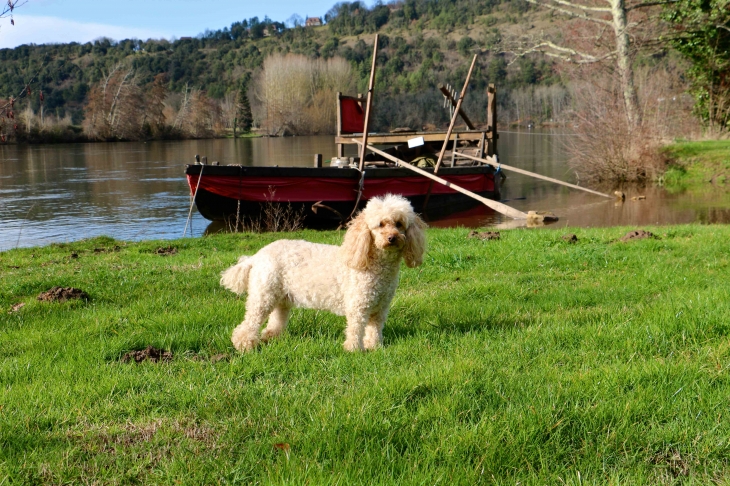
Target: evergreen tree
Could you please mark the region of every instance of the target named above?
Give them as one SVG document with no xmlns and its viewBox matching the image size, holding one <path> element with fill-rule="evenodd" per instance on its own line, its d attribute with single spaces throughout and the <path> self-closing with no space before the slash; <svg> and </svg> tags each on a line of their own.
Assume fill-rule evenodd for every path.
<svg viewBox="0 0 730 486">
<path fill-rule="evenodd" d="M 241 79 L 237 103 L 237 127 L 241 129 L 245 133 L 250 132 L 253 124 L 253 118 L 247 93 L 248 91 L 250 79 L 250 74 L 246 73 Z"/>
</svg>

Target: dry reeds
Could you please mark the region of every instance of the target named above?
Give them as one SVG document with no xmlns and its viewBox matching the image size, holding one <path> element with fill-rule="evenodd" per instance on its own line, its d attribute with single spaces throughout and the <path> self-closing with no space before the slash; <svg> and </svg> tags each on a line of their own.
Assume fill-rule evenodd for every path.
<svg viewBox="0 0 730 486">
<path fill-rule="evenodd" d="M 348 91 L 352 83 L 352 75 L 349 63 L 342 58 L 318 59 L 311 59 L 301 55 L 287 55 L 275 54 L 265 59 L 262 71 L 255 77 L 253 85 L 255 103 L 252 107 L 255 117 L 264 131 L 272 135 L 295 134 L 299 135 L 333 133 L 335 120 L 335 96 L 337 91 Z"/>
</svg>

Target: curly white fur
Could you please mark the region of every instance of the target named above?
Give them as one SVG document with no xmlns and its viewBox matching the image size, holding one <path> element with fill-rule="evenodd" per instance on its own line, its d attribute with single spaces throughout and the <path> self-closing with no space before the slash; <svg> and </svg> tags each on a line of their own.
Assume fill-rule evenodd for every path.
<svg viewBox="0 0 730 486">
<path fill-rule="evenodd" d="M 410 267 L 420 266 L 425 250 L 425 223 L 415 213 L 409 202 L 401 196 L 388 195 L 381 198 L 373 198 L 349 225 L 342 246 L 317 244 L 299 240 L 280 240 L 268 245 L 252 256 L 242 256 L 237 264 L 222 272 L 221 285 L 238 294 L 248 293 L 245 320 L 232 332 L 232 342 L 239 351 L 251 350 L 260 342 L 279 336 L 285 328 L 292 308 L 299 307 L 326 310 L 346 316 L 347 324 L 344 348 L 349 351 L 378 348 L 382 342 L 382 330 L 398 283 L 401 258 Z M 268 316 L 268 324 L 262 333 L 258 332 Z"/>
</svg>

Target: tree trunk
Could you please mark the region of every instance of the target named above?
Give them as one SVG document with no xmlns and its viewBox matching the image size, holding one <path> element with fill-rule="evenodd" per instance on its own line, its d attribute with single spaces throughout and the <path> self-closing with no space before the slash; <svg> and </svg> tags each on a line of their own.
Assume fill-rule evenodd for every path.
<svg viewBox="0 0 730 486">
<path fill-rule="evenodd" d="M 616 40 L 616 47 L 617 65 L 619 72 L 627 119 L 630 128 L 635 128 L 639 126 L 642 116 L 634 81 L 634 77 L 633 68 L 630 55 L 630 40 L 627 29 L 627 14 L 625 0 L 610 0 L 613 23 Z"/>
</svg>

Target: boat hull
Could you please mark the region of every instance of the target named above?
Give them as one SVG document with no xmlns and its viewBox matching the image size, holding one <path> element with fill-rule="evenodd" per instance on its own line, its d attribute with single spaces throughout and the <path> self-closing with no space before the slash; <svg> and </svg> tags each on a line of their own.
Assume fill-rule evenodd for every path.
<svg viewBox="0 0 730 486">
<path fill-rule="evenodd" d="M 214 221 L 228 221 L 260 218 L 265 209 L 285 205 L 302 214 L 306 225 L 312 227 L 332 225 L 348 217 L 354 208 L 360 182 L 360 171 L 347 168 L 261 167 L 188 165 L 185 170 L 189 186 L 199 211 L 205 218 Z M 431 194 L 428 204 L 428 215 L 433 217 L 473 205 L 473 200 L 454 190 L 403 168 L 366 168 L 360 207 L 371 198 L 388 194 L 399 194 L 409 199 L 416 210 L 422 210 L 425 197 L 431 187 Z M 452 167 L 441 168 L 438 174 L 443 179 L 486 197 L 496 198 L 499 194 L 499 186 L 495 180 L 493 167 L 485 166 L 470 167 Z"/>
</svg>

